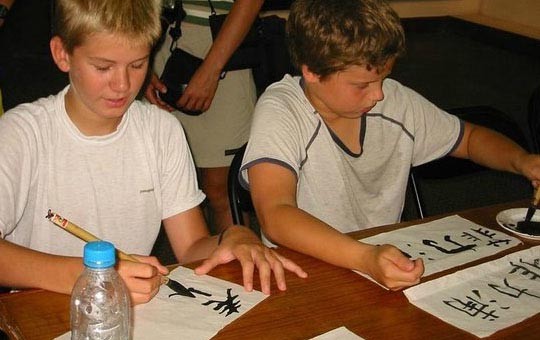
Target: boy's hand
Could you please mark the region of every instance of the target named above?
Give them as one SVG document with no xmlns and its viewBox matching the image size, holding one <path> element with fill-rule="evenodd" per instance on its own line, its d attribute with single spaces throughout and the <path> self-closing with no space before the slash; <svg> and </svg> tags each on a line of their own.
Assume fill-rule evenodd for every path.
<svg viewBox="0 0 540 340">
<path fill-rule="evenodd" d="M 369 255 L 366 259 L 367 267 L 367 274 L 380 283 L 392 290 L 399 290 L 419 283 L 424 270 L 423 262 L 421 259 L 411 260 L 404 255 L 398 248 L 391 245 L 383 245 L 379 246 L 372 246 L 368 252 Z"/>
<path fill-rule="evenodd" d="M 536 188 L 540 183 L 540 156 L 536 154 L 527 154 L 518 158 L 518 163 L 516 167 L 521 174 L 527 178 L 532 181 L 534 187 Z"/>
<path fill-rule="evenodd" d="M 119 261 L 117 268 L 118 272 L 122 278 L 128 289 L 130 294 L 132 305 L 135 305 L 148 302 L 156 295 L 160 288 L 162 276 L 168 274 L 168 269 L 159 263 L 159 262 L 154 256 L 145 256 L 131 255 L 137 258 L 138 262 L 127 261 L 123 260 Z"/>
<path fill-rule="evenodd" d="M 297 265 L 292 261 L 278 254 L 273 250 L 264 246 L 256 235 L 246 227 L 240 226 L 231 226 L 225 232 L 221 243 L 210 256 L 200 266 L 195 269 L 195 273 L 199 275 L 207 274 L 213 268 L 221 264 L 227 263 L 235 259 L 239 261 L 242 267 L 243 275 L 243 284 L 246 291 L 252 291 L 253 287 L 253 280 L 255 265 L 258 269 L 262 292 L 266 294 L 270 294 L 270 286 L 271 274 L 273 272 L 277 285 L 280 290 L 286 290 L 284 268 L 295 273 L 302 278 L 306 278 L 307 274 Z"/>
</svg>

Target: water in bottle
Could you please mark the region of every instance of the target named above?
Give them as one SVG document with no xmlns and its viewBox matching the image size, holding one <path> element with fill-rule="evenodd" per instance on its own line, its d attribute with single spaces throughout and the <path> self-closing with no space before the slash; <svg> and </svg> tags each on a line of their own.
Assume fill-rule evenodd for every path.
<svg viewBox="0 0 540 340">
<path fill-rule="evenodd" d="M 73 289 L 71 299 L 71 339 L 119 339 L 123 340 L 131 338 L 131 312 L 129 294 L 121 278 L 114 268 L 116 259 L 114 246 L 110 243 L 105 241 L 98 241 L 85 244 L 83 260 L 85 269 L 77 281 Z"/>
</svg>

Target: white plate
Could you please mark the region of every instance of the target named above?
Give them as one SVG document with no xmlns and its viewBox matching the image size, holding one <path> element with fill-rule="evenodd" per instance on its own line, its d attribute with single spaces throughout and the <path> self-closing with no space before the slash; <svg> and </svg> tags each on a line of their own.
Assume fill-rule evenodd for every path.
<svg viewBox="0 0 540 340">
<path fill-rule="evenodd" d="M 499 212 L 496 217 L 496 220 L 500 226 L 509 231 L 524 238 L 535 240 L 540 240 L 540 235 L 533 235 L 529 234 L 516 230 L 517 226 L 517 223 L 524 220 L 528 209 L 526 208 L 513 208 L 515 209 L 510 209 Z M 532 217 L 531 221 L 540 222 L 540 211 L 536 211 L 535 215 Z"/>
</svg>

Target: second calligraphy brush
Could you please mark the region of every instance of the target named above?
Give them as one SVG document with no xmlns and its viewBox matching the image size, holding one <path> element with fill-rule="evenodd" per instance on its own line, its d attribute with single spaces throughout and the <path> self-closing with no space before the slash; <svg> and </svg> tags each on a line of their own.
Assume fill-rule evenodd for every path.
<svg viewBox="0 0 540 340">
<path fill-rule="evenodd" d="M 49 210 L 46 218 L 50 220 L 51 222 L 86 242 L 96 241 L 100 240 L 99 238 L 73 223 L 57 214 Z M 166 276 L 163 276 L 163 283 L 177 293 L 184 296 L 195 298 L 195 295 L 184 286 L 177 281 L 173 280 Z M 123 260 L 134 262 L 139 262 L 136 258 L 117 249 L 117 253 L 119 258 Z"/>
</svg>

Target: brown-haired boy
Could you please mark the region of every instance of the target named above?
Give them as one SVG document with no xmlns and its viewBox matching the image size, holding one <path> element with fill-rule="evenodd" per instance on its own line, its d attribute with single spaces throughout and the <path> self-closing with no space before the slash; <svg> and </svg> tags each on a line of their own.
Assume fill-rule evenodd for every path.
<svg viewBox="0 0 540 340">
<path fill-rule="evenodd" d="M 398 289 L 418 283 L 423 272 L 422 260 L 409 260 L 395 247 L 389 245 L 373 246 L 356 241 L 342 233 L 399 222 L 410 168 L 447 155 L 469 159 L 488 167 L 523 174 L 536 185 L 540 177 L 540 157 L 530 154 L 508 139 L 488 129 L 465 122 L 443 111 L 412 90 L 388 78 L 396 59 L 404 49 L 404 33 L 397 15 L 386 2 L 375 0 L 296 0 L 291 8 L 287 30 L 291 55 L 294 63 L 301 71 L 302 77 L 286 77 L 268 88 L 257 103 L 250 138 L 242 166 L 243 185 L 249 187 L 264 234 L 269 240 L 334 264 L 363 272 L 391 289 Z"/>
</svg>

